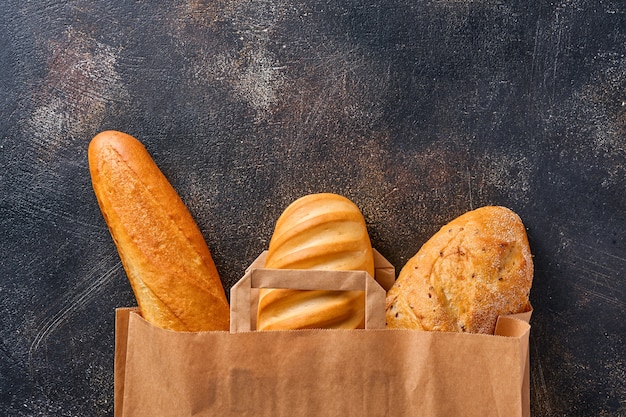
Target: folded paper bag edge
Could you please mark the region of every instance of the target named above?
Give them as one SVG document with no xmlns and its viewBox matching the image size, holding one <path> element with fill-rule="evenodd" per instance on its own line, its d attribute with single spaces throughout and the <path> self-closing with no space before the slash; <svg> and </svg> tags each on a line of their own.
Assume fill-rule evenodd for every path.
<svg viewBox="0 0 626 417">
<path fill-rule="evenodd" d="M 375 267 L 375 274 L 373 278 L 364 271 L 297 270 L 288 270 L 268 269 L 264 268 L 267 250 L 261 252 L 246 269 L 243 277 L 230 288 L 230 332 L 234 333 L 254 330 L 256 326 L 255 317 L 252 317 L 251 306 L 256 300 L 251 293 L 252 289 L 270 288 L 315 289 L 347 291 L 352 290 L 366 290 L 366 329 L 385 328 L 386 324 L 385 313 L 385 303 L 386 293 L 395 281 L 395 268 L 382 254 L 373 248 Z M 312 276 L 334 276 L 339 285 L 330 278 L 325 277 L 319 279 L 328 281 L 330 285 L 313 283 L 301 277 L 308 274 Z M 369 277 L 373 282 L 364 285 L 363 275 Z M 337 274 L 344 275 L 340 281 L 336 279 Z M 254 272 L 258 270 L 263 270 L 269 272 Z"/>
<path fill-rule="evenodd" d="M 115 344 L 114 367 L 114 417 L 123 417 L 123 403 L 125 387 L 126 361 L 126 357 L 128 345 L 129 322 L 131 313 L 139 311 L 137 307 L 122 307 L 115 310 Z"/>
<path fill-rule="evenodd" d="M 389 291 L 395 282 L 396 279 L 395 268 L 382 254 L 375 249 L 373 249 L 374 256 L 375 272 L 375 277 L 376 281 L 386 290 L 384 291 Z"/>
<path fill-rule="evenodd" d="M 365 271 L 344 271 L 322 270 L 270 269 L 258 268 L 250 271 L 251 288 L 274 288 L 289 289 L 312 290 L 360 291 L 366 290 L 366 283 L 364 279 L 365 274 L 369 277 Z M 307 279 L 302 277 L 308 275 L 315 279 Z"/>
<path fill-rule="evenodd" d="M 504 316 L 499 316 L 496 324 L 496 328 L 494 335 L 506 337 L 512 337 L 517 339 L 519 344 L 519 353 L 518 357 L 519 361 L 521 394 L 522 408 L 522 417 L 530 417 L 530 358 L 529 343 L 531 326 L 530 321 L 533 311 L 532 305 L 528 311 Z"/>
<path fill-rule="evenodd" d="M 387 292 L 395 282 L 396 277 L 395 268 L 383 255 L 374 248 L 373 249 L 375 272 L 374 278 Z M 264 268 L 266 258 L 267 258 L 268 251 L 264 250 L 257 256 L 249 266 L 245 269 L 244 274 L 254 269 Z"/>
<path fill-rule="evenodd" d="M 251 329 L 250 310 L 251 306 L 251 275 L 249 269 L 240 280 L 231 287 L 230 292 L 230 332 L 232 333 L 250 331 Z"/>
<path fill-rule="evenodd" d="M 385 327 L 385 303 L 386 291 L 377 281 L 364 271 L 295 270 L 285 270 L 256 268 L 248 270 L 244 276 L 231 288 L 230 296 L 231 312 L 230 329 L 231 333 L 250 331 L 254 330 L 252 325 L 253 319 L 252 315 L 251 290 L 255 288 L 285 288 L 309 290 L 326 290 L 351 291 L 356 290 L 365 291 L 366 301 L 366 329 L 380 329 Z"/>
<path fill-rule="evenodd" d="M 520 337 L 525 333 L 530 331 L 530 321 L 533 311 L 532 307 L 526 312 L 498 316 L 494 333 L 497 336 L 505 336 Z"/>
</svg>

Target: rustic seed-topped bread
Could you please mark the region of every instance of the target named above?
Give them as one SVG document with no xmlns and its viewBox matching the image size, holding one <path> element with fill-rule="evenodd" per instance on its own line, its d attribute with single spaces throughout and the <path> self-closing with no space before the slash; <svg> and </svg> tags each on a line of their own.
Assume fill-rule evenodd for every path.
<svg viewBox="0 0 626 417">
<path fill-rule="evenodd" d="M 524 312 L 530 310 L 529 297 L 533 275 L 533 262 L 524 226 L 519 217 L 509 209 L 497 206 L 487 206 L 466 213 L 450 222 L 428 240 L 417 253 L 402 269 L 394 286 L 389 290 L 386 305 L 387 327 L 439 331 L 449 331 L 493 334 L 498 315 Z"/>
</svg>

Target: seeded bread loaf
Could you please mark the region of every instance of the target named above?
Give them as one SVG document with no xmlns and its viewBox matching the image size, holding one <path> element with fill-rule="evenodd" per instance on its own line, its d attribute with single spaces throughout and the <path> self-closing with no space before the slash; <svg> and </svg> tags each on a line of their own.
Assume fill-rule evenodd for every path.
<svg viewBox="0 0 626 417">
<path fill-rule="evenodd" d="M 493 334 L 498 316 L 528 311 L 530 307 L 529 297 L 533 276 L 533 262 L 525 229 L 520 218 L 509 209 L 497 206 L 487 206 L 463 214 L 446 225 L 427 241 L 402 269 L 395 284 L 388 292 L 386 304 L 387 327 L 436 331 L 448 331 Z"/>
</svg>

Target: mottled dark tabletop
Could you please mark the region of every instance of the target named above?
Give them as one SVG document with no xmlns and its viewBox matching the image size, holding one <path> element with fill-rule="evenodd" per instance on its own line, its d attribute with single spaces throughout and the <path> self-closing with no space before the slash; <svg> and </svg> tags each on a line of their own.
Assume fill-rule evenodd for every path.
<svg viewBox="0 0 626 417">
<path fill-rule="evenodd" d="M 207 240 L 227 291 L 269 242 L 275 221 L 287 204 L 307 193 L 331 191 L 352 199 L 363 211 L 374 246 L 399 270 L 427 238 L 449 220 L 471 209 L 492 203 L 516 210 L 527 227 L 536 269 L 531 299 L 535 309 L 531 324 L 531 407 L 533 416 L 626 416 L 626 192 L 626 3 L 621 0 L 516 1 L 466 0 L 409 1 L 237 0 L 115 1 L 2 1 L 0 9 L 0 416 L 113 416 L 114 309 L 136 303 L 90 186 L 86 152 L 91 137 L 105 129 L 122 130 L 140 139 L 186 203 Z"/>
</svg>

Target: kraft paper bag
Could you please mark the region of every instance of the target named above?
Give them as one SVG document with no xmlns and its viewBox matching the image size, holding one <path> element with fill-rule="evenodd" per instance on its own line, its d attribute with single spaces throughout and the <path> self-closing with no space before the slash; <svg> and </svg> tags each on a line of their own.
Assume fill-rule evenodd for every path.
<svg viewBox="0 0 626 417">
<path fill-rule="evenodd" d="M 283 275 L 293 272 L 250 268 L 233 290 L 237 312 L 230 312 L 238 323 L 231 332 L 176 332 L 160 329 L 145 321 L 135 308 L 122 308 L 116 311 L 115 417 L 156 416 L 413 416 L 493 416 L 505 417 L 529 416 L 529 376 L 528 349 L 530 312 L 522 315 L 500 317 L 494 335 L 428 332 L 374 328 L 384 305 L 376 294 L 385 291 L 365 273 L 353 275 L 346 287 L 365 290 L 367 303 L 374 302 L 380 305 L 368 307 L 365 330 L 240 331 L 251 323 L 255 288 L 268 285 L 285 285 Z M 300 282 L 314 282 L 313 286 L 327 284 L 317 271 L 300 271 Z M 297 283 L 291 288 L 302 289 Z"/>
</svg>

